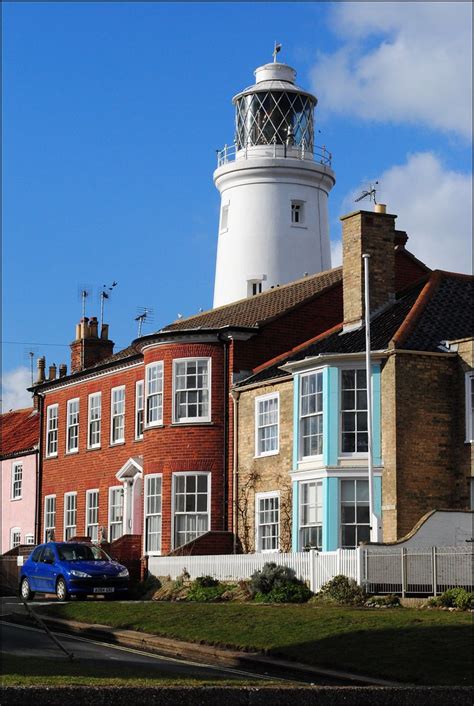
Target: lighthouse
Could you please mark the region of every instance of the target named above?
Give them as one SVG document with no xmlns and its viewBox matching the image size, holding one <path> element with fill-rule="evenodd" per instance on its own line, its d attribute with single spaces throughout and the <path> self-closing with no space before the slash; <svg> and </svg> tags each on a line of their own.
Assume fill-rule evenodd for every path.
<svg viewBox="0 0 474 706">
<path fill-rule="evenodd" d="M 275 287 L 330 268 L 330 254 L 328 212 L 328 195 L 336 180 L 331 165 L 331 156 L 325 147 L 317 147 L 314 142 L 314 112 L 318 98 L 295 84 L 296 72 L 292 67 L 276 61 L 278 46 L 273 61 L 254 70 L 256 83 L 234 96 L 235 116 L 235 136 L 233 145 L 227 145 L 217 153 L 217 167 L 212 177 L 221 197 L 214 295 L 214 307 L 255 295 Z"/>
</svg>

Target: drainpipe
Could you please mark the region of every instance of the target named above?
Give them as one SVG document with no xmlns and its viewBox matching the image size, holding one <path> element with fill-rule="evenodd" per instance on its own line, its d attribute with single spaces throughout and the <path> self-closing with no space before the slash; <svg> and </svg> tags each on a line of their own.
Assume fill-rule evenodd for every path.
<svg viewBox="0 0 474 706">
<path fill-rule="evenodd" d="M 232 477 L 233 499 L 233 515 L 232 519 L 233 541 L 233 554 L 237 553 L 238 520 L 238 514 L 237 510 L 238 504 L 238 499 L 237 495 L 238 491 L 238 408 L 240 393 L 234 390 L 231 393 L 233 404 L 233 420 L 234 424 L 233 431 L 233 460 Z"/>
<path fill-rule="evenodd" d="M 223 398 L 224 402 L 223 413 L 223 496 L 222 525 L 223 530 L 227 531 L 227 521 L 228 515 L 227 511 L 228 493 L 228 482 L 227 478 L 228 470 L 228 406 L 229 388 L 228 379 L 229 375 L 228 352 L 228 340 L 218 332 L 218 339 L 223 345 L 223 366 L 224 370 L 223 391 Z"/>
<path fill-rule="evenodd" d="M 41 499 L 42 479 L 43 457 L 43 424 L 44 402 L 44 397 L 41 393 L 37 393 L 38 397 L 39 432 L 39 438 L 38 449 L 36 457 L 36 483 L 35 506 L 35 543 L 37 544 L 41 543 L 40 531 L 41 525 Z"/>
</svg>

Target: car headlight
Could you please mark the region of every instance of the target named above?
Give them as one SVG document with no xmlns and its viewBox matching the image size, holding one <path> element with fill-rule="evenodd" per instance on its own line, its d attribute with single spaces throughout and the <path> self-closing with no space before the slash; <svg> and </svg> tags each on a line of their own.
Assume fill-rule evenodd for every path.
<svg viewBox="0 0 474 706">
<path fill-rule="evenodd" d="M 123 568 L 118 574 L 118 577 L 129 577 L 129 572 L 127 568 Z"/>
<path fill-rule="evenodd" d="M 75 577 L 80 578 L 89 578 L 92 576 L 91 575 L 85 572 L 78 570 L 72 569 L 74 570 L 70 570 L 70 574 Z"/>
</svg>

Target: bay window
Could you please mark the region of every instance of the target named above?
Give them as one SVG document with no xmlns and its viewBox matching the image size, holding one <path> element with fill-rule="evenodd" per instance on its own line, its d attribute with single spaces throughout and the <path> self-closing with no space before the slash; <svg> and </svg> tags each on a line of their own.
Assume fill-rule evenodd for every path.
<svg viewBox="0 0 474 706">
<path fill-rule="evenodd" d="M 161 475 L 153 474 L 145 476 L 145 553 L 161 552 L 162 515 L 162 480 Z"/>
<path fill-rule="evenodd" d="M 210 526 L 209 473 L 184 473 L 182 474 L 174 474 L 174 544 L 175 548 L 183 545 L 208 531 Z"/>
<path fill-rule="evenodd" d="M 174 422 L 203 422 L 210 421 L 210 358 L 205 358 L 195 359 L 175 360 L 173 374 L 174 408 Z"/>
<path fill-rule="evenodd" d="M 343 454 L 364 453 L 368 452 L 367 394 L 366 370 L 362 369 L 342 369 L 341 374 L 341 450 Z"/>
<path fill-rule="evenodd" d="M 302 375 L 301 380 L 300 407 L 300 420 L 301 454 L 302 458 L 318 456 L 322 455 L 323 451 L 323 377 L 322 370 L 316 372 Z"/>
<path fill-rule="evenodd" d="M 322 482 L 311 481 L 300 484 L 300 511 L 299 515 L 300 519 L 300 549 L 311 547 L 321 550 L 322 544 Z"/>
<path fill-rule="evenodd" d="M 163 362 L 158 362 L 146 366 L 146 422 L 147 426 L 160 425 L 163 421 Z"/>
</svg>

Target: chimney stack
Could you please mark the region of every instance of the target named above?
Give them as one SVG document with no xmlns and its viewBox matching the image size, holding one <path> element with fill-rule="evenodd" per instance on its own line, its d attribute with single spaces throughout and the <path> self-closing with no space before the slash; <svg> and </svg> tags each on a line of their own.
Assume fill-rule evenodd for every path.
<svg viewBox="0 0 474 706">
<path fill-rule="evenodd" d="M 102 323 L 100 339 L 98 335 L 98 322 L 97 317 L 83 317 L 78 325 L 76 325 L 76 339 L 70 344 L 71 352 L 71 374 L 95 365 L 113 354 L 114 342 L 108 339 L 108 325 Z M 62 376 L 60 368 L 60 378 Z"/>
<path fill-rule="evenodd" d="M 65 363 L 61 363 L 59 366 L 59 378 L 65 377 L 67 374 L 67 366 Z"/>
<path fill-rule="evenodd" d="M 344 329 L 349 330 L 362 325 L 364 314 L 364 276 L 362 254 L 370 254 L 370 298 L 371 314 L 393 301 L 395 296 L 395 240 L 396 236 L 395 225 L 396 215 L 387 214 L 385 204 L 377 204 L 374 212 L 358 211 L 342 217 L 343 265 L 343 283 Z"/>
<path fill-rule="evenodd" d="M 45 357 L 43 356 L 37 359 L 37 377 L 36 384 L 39 384 L 45 381 L 45 368 L 46 364 Z"/>
</svg>

